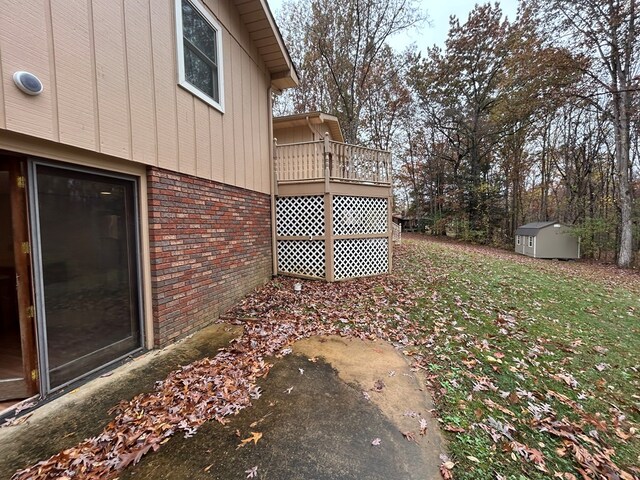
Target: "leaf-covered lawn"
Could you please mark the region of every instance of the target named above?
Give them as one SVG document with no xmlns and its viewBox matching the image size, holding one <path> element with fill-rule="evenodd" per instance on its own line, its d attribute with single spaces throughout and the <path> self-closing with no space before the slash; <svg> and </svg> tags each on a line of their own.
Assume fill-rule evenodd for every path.
<svg viewBox="0 0 640 480">
<path fill-rule="evenodd" d="M 428 371 L 442 426 L 449 434 L 454 477 L 462 479 L 529 478 L 637 478 L 640 452 L 639 424 L 640 420 L 640 278 L 636 274 L 595 266 L 529 259 L 482 248 L 423 241 L 410 241 L 403 246 L 395 267 L 401 276 L 411 278 L 410 285 L 424 291 L 411 315 L 415 323 L 434 329 L 428 346 L 411 349 Z"/>
<path fill-rule="evenodd" d="M 88 478 L 115 478 L 118 471 L 165 444 L 177 432 L 191 437 L 206 420 L 225 422 L 261 395 L 257 380 L 269 373 L 271 358 L 291 353 L 290 343 L 312 335 L 337 334 L 350 337 L 389 340 L 409 357 L 415 371 L 426 376 L 436 402 L 439 419 L 450 440 L 448 456 L 442 455 L 442 477 L 461 479 L 523 479 L 534 478 L 640 479 L 640 409 L 639 344 L 640 282 L 637 274 L 588 265 L 538 261 L 488 249 L 419 240 L 409 240 L 396 250 L 394 274 L 331 284 L 305 280 L 301 293 L 293 293 L 294 278 L 277 278 L 251 295 L 221 319 L 244 325 L 244 334 L 213 358 L 206 358 L 180 368 L 158 383 L 154 392 L 142 394 L 113 408 L 115 417 L 100 434 L 16 474 L 13 479 Z M 255 476 L 260 464 L 244 474 Z"/>
</svg>

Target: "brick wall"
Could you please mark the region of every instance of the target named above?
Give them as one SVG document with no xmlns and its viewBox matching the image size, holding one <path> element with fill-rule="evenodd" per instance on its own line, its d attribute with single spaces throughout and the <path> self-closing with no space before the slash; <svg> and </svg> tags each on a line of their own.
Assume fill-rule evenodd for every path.
<svg viewBox="0 0 640 480">
<path fill-rule="evenodd" d="M 148 171 L 150 247 L 155 346 L 162 346 L 199 329 L 211 322 L 248 292 L 270 279 L 272 268 L 270 197 L 264 194 L 152 167 Z"/>
</svg>

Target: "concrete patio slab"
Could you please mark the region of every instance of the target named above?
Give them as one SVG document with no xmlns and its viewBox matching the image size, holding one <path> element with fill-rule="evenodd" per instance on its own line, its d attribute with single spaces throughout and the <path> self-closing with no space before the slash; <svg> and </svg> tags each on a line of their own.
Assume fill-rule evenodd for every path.
<svg viewBox="0 0 640 480">
<path fill-rule="evenodd" d="M 225 425 L 214 422 L 205 423 L 192 438 L 176 435 L 157 452 L 145 456 L 140 463 L 121 472 L 118 479 L 212 479 L 227 480 L 251 478 L 282 480 L 311 479 L 319 480 L 348 479 L 396 480 L 439 479 L 439 454 L 445 451 L 437 424 L 428 412 L 432 407 L 429 396 L 401 354 L 385 342 L 366 342 L 335 337 L 315 337 L 294 343 L 293 354 L 273 360 L 274 366 L 267 377 L 260 380 L 263 395 Z M 72 445 L 85 437 L 97 434 L 108 421 L 107 410 L 118 402 L 144 390 L 148 390 L 171 369 L 206 355 L 215 355 L 216 350 L 240 333 L 237 328 L 219 325 L 204 331 L 164 352 L 153 352 L 139 363 L 105 378 L 101 378 L 37 410 L 25 424 L 0 430 L 0 478 L 9 478 L 13 472 Z M 420 418 L 426 421 L 426 434 L 420 435 Z"/>
</svg>

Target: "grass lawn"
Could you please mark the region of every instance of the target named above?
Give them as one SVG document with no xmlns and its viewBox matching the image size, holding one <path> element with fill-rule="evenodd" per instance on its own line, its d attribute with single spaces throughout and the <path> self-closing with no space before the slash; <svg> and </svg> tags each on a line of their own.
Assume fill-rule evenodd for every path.
<svg viewBox="0 0 640 480">
<path fill-rule="evenodd" d="M 599 266 L 531 259 L 493 250 L 442 242 L 407 240 L 399 250 L 394 270 L 415 290 L 417 301 L 409 316 L 418 330 L 408 351 L 427 374 L 436 401 L 439 419 L 449 438 L 454 479 L 599 478 L 638 478 L 640 459 L 640 275 Z"/>
</svg>

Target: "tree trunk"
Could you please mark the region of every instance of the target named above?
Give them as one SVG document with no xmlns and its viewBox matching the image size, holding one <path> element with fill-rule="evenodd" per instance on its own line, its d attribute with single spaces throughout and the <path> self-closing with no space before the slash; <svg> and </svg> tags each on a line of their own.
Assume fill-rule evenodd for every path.
<svg viewBox="0 0 640 480">
<path fill-rule="evenodd" d="M 619 267 L 628 268 L 631 264 L 633 255 L 632 246 L 632 198 L 629 179 L 629 158 L 630 148 L 628 108 L 630 104 L 628 91 L 617 92 L 614 98 L 615 134 L 615 153 L 617 170 L 620 213 L 620 242 L 617 263 Z"/>
</svg>

